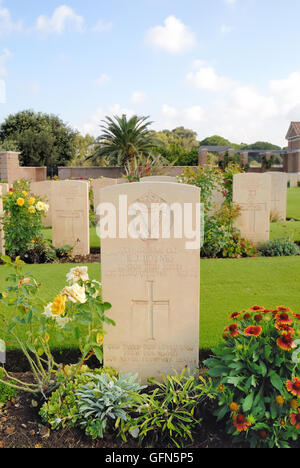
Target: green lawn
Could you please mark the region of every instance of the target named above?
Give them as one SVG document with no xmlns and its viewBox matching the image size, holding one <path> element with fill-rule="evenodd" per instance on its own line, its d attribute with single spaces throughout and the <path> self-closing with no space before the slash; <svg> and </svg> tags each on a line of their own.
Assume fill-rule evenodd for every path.
<svg viewBox="0 0 300 468">
<path fill-rule="evenodd" d="M 91 229 L 90 227 L 90 248 L 98 248 L 99 250 L 100 244 L 100 240 L 96 232 L 96 227 L 92 227 Z M 51 241 L 52 239 L 52 232 L 51 228 L 46 228 L 44 229 L 43 230 L 43 234 L 45 238 L 46 239 Z"/>
<path fill-rule="evenodd" d="M 300 222 L 300 187 L 294 187 L 288 189 L 287 204 L 287 218 L 290 219 L 299 220 Z"/>
<path fill-rule="evenodd" d="M 300 276 L 300 257 L 282 257 L 280 258 L 253 258 L 233 260 L 201 260 L 201 267 L 200 349 L 209 349 L 217 344 L 224 327 L 228 324 L 228 316 L 233 312 L 245 309 L 255 304 L 271 307 L 286 305 L 300 312 L 299 280 Z M 46 305 L 53 298 L 65 284 L 65 275 L 73 265 L 54 264 L 52 265 L 36 265 L 28 266 L 27 270 L 34 274 L 42 284 L 41 293 Z M 89 264 L 90 277 L 100 280 L 100 264 Z M 59 344 L 55 339 L 52 346 L 64 348 L 74 347 L 75 343 L 71 339 Z M 5 275 L 6 269 L 0 266 L 0 291 L 5 287 Z M 113 303 L 113 296 L 110 301 Z"/>
</svg>

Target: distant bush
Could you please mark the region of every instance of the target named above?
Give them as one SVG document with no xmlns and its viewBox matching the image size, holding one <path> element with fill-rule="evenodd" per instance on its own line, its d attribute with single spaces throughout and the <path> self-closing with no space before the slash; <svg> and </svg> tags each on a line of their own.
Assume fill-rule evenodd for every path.
<svg viewBox="0 0 300 468">
<path fill-rule="evenodd" d="M 264 243 L 259 246 L 258 250 L 261 256 L 269 257 L 286 256 L 295 256 L 300 254 L 300 249 L 295 243 L 288 239 L 276 239 Z"/>
</svg>

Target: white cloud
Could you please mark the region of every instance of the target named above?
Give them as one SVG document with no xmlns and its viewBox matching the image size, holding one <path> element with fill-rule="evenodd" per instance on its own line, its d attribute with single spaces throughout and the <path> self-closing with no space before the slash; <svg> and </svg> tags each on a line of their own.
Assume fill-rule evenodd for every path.
<svg viewBox="0 0 300 468">
<path fill-rule="evenodd" d="M 99 20 L 96 24 L 92 29 L 93 32 L 100 33 L 107 32 L 111 30 L 113 25 L 111 22 L 106 22 L 103 20 Z"/>
<path fill-rule="evenodd" d="M 195 87 L 199 89 L 211 91 L 223 91 L 228 90 L 234 87 L 235 83 L 230 79 L 226 77 L 218 75 L 214 69 L 214 68 L 208 65 L 204 61 L 196 60 L 193 65 L 194 70 L 186 75 L 186 79 L 188 83 Z"/>
<path fill-rule="evenodd" d="M 7 62 L 11 56 L 12 55 L 10 51 L 7 49 L 3 49 L 2 53 L 0 56 L 0 77 L 5 77 L 7 74 L 7 67 L 6 69 Z"/>
<path fill-rule="evenodd" d="M 152 28 L 147 31 L 146 36 L 146 42 L 150 45 L 168 52 L 176 54 L 192 48 L 196 45 L 196 38 L 194 34 L 189 27 L 185 25 L 182 21 L 174 16 L 170 16 L 165 19 L 163 26 L 159 25 Z"/>
<path fill-rule="evenodd" d="M 107 108 L 98 108 L 88 119 L 85 123 L 76 126 L 78 130 L 84 134 L 89 134 L 93 136 L 98 137 L 101 131 L 99 126 L 102 125 L 102 120 L 107 116 L 122 116 L 122 114 L 126 114 L 129 118 L 135 115 L 135 111 L 131 109 L 123 108 L 120 104 L 116 104 Z"/>
<path fill-rule="evenodd" d="M 76 30 L 74 31 L 83 32 L 84 30 L 84 18 L 76 13 L 73 9 L 65 5 L 61 5 L 55 9 L 51 17 L 43 15 L 39 16 L 36 23 L 36 27 L 37 31 L 43 34 L 55 34 L 60 35 L 67 29 Z"/>
<path fill-rule="evenodd" d="M 145 92 L 139 91 L 135 91 L 132 95 L 130 99 L 130 101 L 134 104 L 139 104 L 144 103 L 147 99 L 147 94 Z"/>
<path fill-rule="evenodd" d="M 172 129 L 178 126 L 182 126 L 183 125 L 190 128 L 194 128 L 198 125 L 205 121 L 205 112 L 203 108 L 199 105 L 193 105 L 195 106 L 181 108 L 164 104 L 161 108 L 161 117 L 160 122 L 155 124 L 156 129 L 168 128 Z"/>
<path fill-rule="evenodd" d="M 20 32 L 23 30 L 23 26 L 22 21 L 14 22 L 11 16 L 11 14 L 9 10 L 1 5 L 2 2 L 0 2 L 0 36 L 3 36 L 8 35 L 15 32 Z"/>
<path fill-rule="evenodd" d="M 111 80 L 110 76 L 105 73 L 101 74 L 100 76 L 95 82 L 98 86 L 102 86 L 106 84 Z"/>
</svg>

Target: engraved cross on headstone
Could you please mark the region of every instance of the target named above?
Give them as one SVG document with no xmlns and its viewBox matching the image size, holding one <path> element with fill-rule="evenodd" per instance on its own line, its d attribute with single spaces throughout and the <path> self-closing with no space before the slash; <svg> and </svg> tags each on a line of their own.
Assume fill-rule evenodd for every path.
<svg viewBox="0 0 300 468">
<path fill-rule="evenodd" d="M 136 306 L 141 306 L 145 309 L 146 308 L 148 316 L 148 340 L 155 340 L 154 333 L 154 322 L 156 313 L 163 311 L 169 313 L 169 300 L 154 300 L 154 281 L 147 281 L 148 293 L 148 300 L 132 300 L 132 304 Z"/>
</svg>

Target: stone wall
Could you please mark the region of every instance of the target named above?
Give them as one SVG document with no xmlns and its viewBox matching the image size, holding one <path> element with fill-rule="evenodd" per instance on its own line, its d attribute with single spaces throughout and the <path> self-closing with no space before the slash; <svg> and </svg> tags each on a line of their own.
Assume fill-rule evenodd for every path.
<svg viewBox="0 0 300 468">
<path fill-rule="evenodd" d="M 19 153 L 15 152 L 0 152 L 0 181 L 6 181 L 10 184 L 19 179 L 31 180 L 35 182 L 43 181 L 47 179 L 47 167 L 23 167 L 19 165 Z"/>
<path fill-rule="evenodd" d="M 81 178 L 86 180 L 91 179 L 96 179 L 101 177 L 110 178 L 114 178 L 116 179 L 122 177 L 123 172 L 121 167 L 96 167 L 58 167 L 58 176 L 60 180 L 73 179 L 81 179 Z M 184 166 L 175 166 L 166 169 L 163 175 L 175 177 L 182 174 L 182 173 L 185 168 Z M 196 169 L 199 166 L 195 166 Z"/>
</svg>

